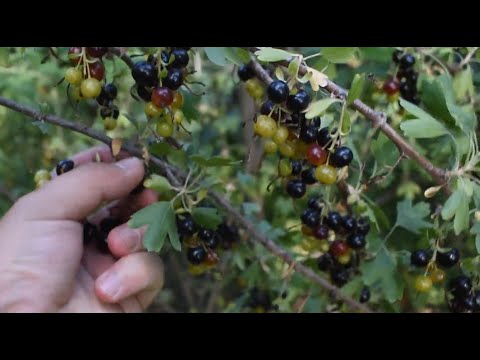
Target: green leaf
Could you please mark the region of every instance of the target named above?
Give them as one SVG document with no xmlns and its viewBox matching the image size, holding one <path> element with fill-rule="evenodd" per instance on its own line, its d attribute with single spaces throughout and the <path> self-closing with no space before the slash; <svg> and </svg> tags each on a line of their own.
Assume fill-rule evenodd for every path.
<svg viewBox="0 0 480 360">
<path fill-rule="evenodd" d="M 10 63 L 10 48 L 6 47 L 0 47 L 0 67 L 9 67 Z"/>
<path fill-rule="evenodd" d="M 227 47 L 225 51 L 225 55 L 227 59 L 231 61 L 233 63 L 239 66 L 250 62 L 250 54 L 247 50 L 236 47 Z"/>
<path fill-rule="evenodd" d="M 139 123 L 137 119 L 131 115 L 127 113 L 126 113 L 121 114 L 125 116 L 125 118 L 126 118 L 132 123 L 137 130 L 139 129 Z"/>
<path fill-rule="evenodd" d="M 454 225 L 454 231 L 455 235 L 459 235 L 462 231 L 468 228 L 469 222 L 469 198 L 467 198 L 466 194 L 462 190 L 462 198 L 455 214 Z"/>
<path fill-rule="evenodd" d="M 404 287 L 404 283 L 396 268 L 396 262 L 394 258 L 382 248 L 372 261 L 365 262 L 360 266 L 362 274 L 362 277 L 366 285 L 370 286 L 376 283 L 380 283 L 382 291 L 387 301 L 392 303 L 402 298 Z"/>
<path fill-rule="evenodd" d="M 50 130 L 50 125 L 47 123 L 43 121 L 33 121 L 32 124 L 40 129 L 40 131 L 44 134 L 48 134 Z"/>
<path fill-rule="evenodd" d="M 383 228 L 386 229 L 390 228 L 390 222 L 388 218 L 380 207 L 373 201 L 366 196 L 362 196 L 362 198 L 366 200 L 368 209 L 368 212 L 369 218 Z"/>
<path fill-rule="evenodd" d="M 130 228 L 137 228 L 148 225 L 143 241 L 146 249 L 153 252 L 160 252 L 164 244 L 167 235 L 174 250 L 181 251 L 181 246 L 176 225 L 175 213 L 170 203 L 170 202 L 162 201 L 164 202 L 157 202 L 133 214 L 128 224 Z"/>
<path fill-rule="evenodd" d="M 339 99 L 331 98 L 327 98 L 316 101 L 312 104 L 311 105 L 309 110 L 306 114 L 306 118 L 309 119 L 322 115 L 332 104 L 340 101 Z"/>
<path fill-rule="evenodd" d="M 261 208 L 259 204 L 257 203 L 248 202 L 244 202 L 242 205 L 243 212 L 246 216 L 250 216 L 261 211 Z"/>
<path fill-rule="evenodd" d="M 219 156 L 215 156 L 208 159 L 202 156 L 198 155 L 194 155 L 190 157 L 190 159 L 199 165 L 205 167 L 214 167 L 231 166 L 239 164 L 242 162 L 241 160 L 237 161 L 228 158 L 224 158 Z"/>
<path fill-rule="evenodd" d="M 192 216 L 195 222 L 205 228 L 213 230 L 217 228 L 220 223 L 222 222 L 222 218 L 219 214 L 217 208 L 197 207 L 192 210 Z"/>
<path fill-rule="evenodd" d="M 155 191 L 159 193 L 165 193 L 171 190 L 173 188 L 172 187 L 166 178 L 162 176 L 156 174 L 152 174 L 144 183 L 145 187 L 146 187 Z"/>
<path fill-rule="evenodd" d="M 349 112 L 346 110 L 345 109 L 343 116 L 341 132 L 342 135 L 346 135 L 350 133 L 351 129 L 351 122 Z"/>
<path fill-rule="evenodd" d="M 288 68 L 288 72 L 291 76 L 296 77 L 298 73 L 300 63 L 300 59 L 297 57 L 290 62 Z"/>
<path fill-rule="evenodd" d="M 258 60 L 268 62 L 275 62 L 289 59 L 291 57 L 295 55 L 284 50 L 270 47 L 262 47 L 254 53 L 257 56 Z"/>
<path fill-rule="evenodd" d="M 478 221 L 476 221 L 472 227 L 470 231 L 470 233 L 476 236 L 475 239 L 475 244 L 477 252 L 478 253 L 480 254 L 480 222 Z"/>
<path fill-rule="evenodd" d="M 432 138 L 442 136 L 448 133 L 447 129 L 436 120 L 422 119 L 414 119 L 405 121 L 400 124 L 400 128 L 404 131 L 405 136 L 415 138 Z"/>
<path fill-rule="evenodd" d="M 447 201 L 445 203 L 441 212 L 442 218 L 445 220 L 450 220 L 455 214 L 457 210 L 460 205 L 460 203 L 464 197 L 464 194 L 463 189 L 458 189 L 452 194 L 451 194 Z"/>
<path fill-rule="evenodd" d="M 227 63 L 227 48 L 223 47 L 205 47 L 204 49 L 207 56 L 210 61 L 215 64 L 221 66 L 225 66 Z"/>
<path fill-rule="evenodd" d="M 355 47 L 326 47 L 322 48 L 322 55 L 328 60 L 333 63 L 345 63 L 349 61 L 354 55 L 357 48 Z"/>
<path fill-rule="evenodd" d="M 456 74 L 453 80 L 453 87 L 455 95 L 457 101 L 463 101 L 468 96 L 474 96 L 474 88 L 472 72 L 470 66 L 466 66 L 468 67 L 464 70 L 463 70 Z"/>
<path fill-rule="evenodd" d="M 429 205 L 425 202 L 420 202 L 413 206 L 412 205 L 412 199 L 405 199 L 405 200 L 397 204 L 397 216 L 396 225 L 404 228 L 418 235 L 420 229 L 427 228 L 431 228 L 432 224 L 424 220 L 422 220 L 430 214 L 430 210 Z"/>
<path fill-rule="evenodd" d="M 417 106 L 414 104 L 402 98 L 400 98 L 400 105 L 409 113 L 413 115 L 417 118 L 420 119 L 424 119 L 432 121 L 437 121 L 436 119 L 422 109 Z"/>
<path fill-rule="evenodd" d="M 362 94 L 365 82 L 365 75 L 364 73 L 362 74 L 355 74 L 354 79 L 353 78 L 351 87 L 347 97 L 347 104 L 349 105 L 353 103 L 356 99 L 360 98 L 361 94 Z"/>
<path fill-rule="evenodd" d="M 378 137 L 372 141 L 371 146 L 371 153 L 377 162 L 378 168 L 382 168 L 389 165 L 393 165 L 399 156 L 399 151 L 396 145 L 382 132 L 380 132 Z"/>
</svg>

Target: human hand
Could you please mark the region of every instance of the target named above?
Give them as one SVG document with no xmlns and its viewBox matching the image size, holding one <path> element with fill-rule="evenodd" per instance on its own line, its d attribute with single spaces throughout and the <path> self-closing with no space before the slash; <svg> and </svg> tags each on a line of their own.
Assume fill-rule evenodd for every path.
<svg viewBox="0 0 480 360">
<path fill-rule="evenodd" d="M 108 246 L 111 254 L 102 254 L 95 244 L 83 245 L 83 221 L 106 202 L 111 203 L 94 214 L 90 221 L 96 224 L 113 213 L 125 222 L 132 213 L 156 201 L 157 196 L 152 190 L 145 190 L 137 195 L 128 195 L 143 180 L 144 170 L 142 161 L 135 158 L 125 158 L 115 163 L 109 148 L 104 146 L 90 149 L 73 157 L 75 169 L 53 179 L 39 189 L 20 198 L 0 221 L 0 312 L 138 312 L 146 309 L 163 285 L 163 265 L 158 255 L 145 252 L 142 244 L 145 229 L 131 229 L 125 223 L 113 229 L 108 235 Z M 103 162 L 94 163 L 97 153 Z"/>
</svg>

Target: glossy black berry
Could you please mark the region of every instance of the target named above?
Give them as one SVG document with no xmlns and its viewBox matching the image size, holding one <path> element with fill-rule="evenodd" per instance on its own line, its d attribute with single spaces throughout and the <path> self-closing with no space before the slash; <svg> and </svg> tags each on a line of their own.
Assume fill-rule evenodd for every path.
<svg viewBox="0 0 480 360">
<path fill-rule="evenodd" d="M 296 179 L 293 179 L 288 182 L 286 186 L 286 190 L 290 197 L 295 198 L 300 198 L 304 196 L 306 192 L 306 184 L 300 180 Z"/>
<path fill-rule="evenodd" d="M 342 221 L 342 225 L 343 229 L 347 232 L 353 232 L 356 228 L 356 221 L 354 217 L 350 215 L 346 214 L 348 215 L 343 216 Z"/>
<path fill-rule="evenodd" d="M 479 292 L 478 290 L 474 292 L 474 311 L 478 312 L 479 310 L 480 312 L 480 290 Z"/>
<path fill-rule="evenodd" d="M 230 248 L 232 245 L 240 240 L 240 237 L 238 228 L 234 225 L 230 225 L 226 223 L 223 223 L 218 226 L 216 231 L 221 241 L 224 248 Z"/>
<path fill-rule="evenodd" d="M 403 54 L 403 51 L 398 49 L 397 49 L 393 52 L 392 57 L 392 61 L 397 64 L 399 63 L 401 58 Z"/>
<path fill-rule="evenodd" d="M 453 248 L 452 249 L 446 252 L 442 252 L 438 251 L 436 256 L 436 260 L 437 264 L 445 268 L 449 268 L 452 267 L 458 263 L 460 258 L 460 254 L 458 250 L 459 249 Z"/>
<path fill-rule="evenodd" d="M 308 144 L 317 141 L 318 129 L 318 128 L 313 125 L 309 125 L 307 126 L 303 126 L 301 129 L 300 134 L 299 136 L 302 141 Z"/>
<path fill-rule="evenodd" d="M 100 110 L 100 115 L 102 119 L 104 119 L 111 116 L 112 114 L 113 109 L 109 107 L 101 107 Z"/>
<path fill-rule="evenodd" d="M 311 228 L 314 228 L 318 226 L 320 222 L 320 212 L 316 210 L 308 208 L 302 213 L 301 219 L 302 223 Z"/>
<path fill-rule="evenodd" d="M 302 165 L 301 161 L 297 160 L 293 160 L 291 161 L 292 171 L 292 175 L 299 175 L 301 173 L 302 169 Z"/>
<path fill-rule="evenodd" d="M 361 303 L 365 303 L 369 301 L 371 296 L 370 289 L 367 287 L 363 287 L 360 294 L 359 301 Z"/>
<path fill-rule="evenodd" d="M 116 98 L 117 94 L 117 87 L 113 84 L 110 83 L 103 86 L 100 94 L 96 99 L 97 103 L 100 105 L 104 106 L 108 105 L 108 103 L 112 101 Z"/>
<path fill-rule="evenodd" d="M 347 270 L 341 269 L 337 269 L 333 271 L 331 271 L 331 279 L 333 283 L 339 287 L 341 287 L 347 283 L 349 279 L 349 274 Z"/>
<path fill-rule="evenodd" d="M 449 282 L 448 289 L 455 297 L 460 298 L 464 298 L 470 294 L 472 287 L 472 283 L 470 278 L 464 275 L 460 275 Z"/>
<path fill-rule="evenodd" d="M 426 267 L 429 262 L 431 258 L 431 254 L 429 251 L 422 249 L 417 249 L 411 253 L 410 260 L 411 265 L 418 267 Z"/>
<path fill-rule="evenodd" d="M 301 127 L 305 126 L 306 122 L 305 114 L 303 113 L 293 113 L 289 119 L 288 118 L 287 123 L 289 123 L 293 125 L 296 125 Z"/>
<path fill-rule="evenodd" d="M 302 180 L 305 184 L 310 185 L 314 184 L 318 181 L 317 180 L 315 177 L 315 169 L 314 167 L 303 170 L 301 173 L 301 176 Z"/>
<path fill-rule="evenodd" d="M 169 67 L 176 68 L 183 68 L 187 66 L 189 62 L 189 58 L 188 51 L 179 48 L 174 50 L 170 54 L 174 56 L 174 59 L 170 65 L 169 63 Z"/>
<path fill-rule="evenodd" d="M 98 239 L 99 235 L 97 228 L 92 224 L 86 221 L 83 227 L 83 243 L 86 245 Z"/>
<path fill-rule="evenodd" d="M 150 103 L 152 95 L 152 91 L 147 89 L 146 87 L 138 85 L 137 88 L 137 93 L 139 97 L 143 100 Z"/>
<path fill-rule="evenodd" d="M 350 148 L 343 146 L 338 148 L 337 148 L 330 158 L 330 164 L 338 168 L 344 167 L 349 165 L 353 159 L 353 153 Z"/>
<path fill-rule="evenodd" d="M 315 228 L 313 232 L 314 237 L 315 237 L 319 239 L 326 239 L 328 236 L 329 229 L 327 225 L 322 224 Z"/>
<path fill-rule="evenodd" d="M 289 90 L 288 86 L 285 81 L 280 80 L 276 80 L 271 83 L 268 87 L 267 91 L 268 97 L 270 100 L 276 104 L 282 103 L 287 100 L 287 99 L 289 95 Z"/>
<path fill-rule="evenodd" d="M 272 101 L 268 100 L 261 105 L 260 112 L 263 115 L 270 115 L 273 111 L 275 105 Z"/>
<path fill-rule="evenodd" d="M 307 207 L 314 210 L 321 211 L 322 207 L 322 203 L 320 202 L 320 198 L 317 196 L 313 196 L 311 197 L 310 197 L 307 203 Z"/>
<path fill-rule="evenodd" d="M 347 243 L 349 247 L 356 250 L 364 248 L 366 244 L 366 240 L 364 235 L 357 233 L 353 233 L 355 234 L 351 234 L 347 239 Z"/>
<path fill-rule="evenodd" d="M 300 90 L 294 95 L 289 95 L 287 99 L 286 105 L 287 107 L 290 111 L 299 113 L 303 111 L 307 108 L 310 103 L 311 99 L 309 95 L 306 91 L 302 90 Z"/>
<path fill-rule="evenodd" d="M 328 271 L 333 268 L 334 264 L 334 260 L 331 254 L 327 253 L 323 254 L 317 259 L 317 265 L 320 271 Z"/>
<path fill-rule="evenodd" d="M 413 67 L 413 66 L 415 63 L 415 57 L 411 54 L 406 54 L 402 56 L 400 60 L 400 67 L 404 69 Z"/>
<path fill-rule="evenodd" d="M 331 136 L 329 129 L 329 128 L 326 127 L 321 129 L 317 132 L 316 140 L 317 142 L 320 146 L 325 146 L 329 143 L 330 143 L 332 139 Z"/>
<path fill-rule="evenodd" d="M 142 61 L 135 64 L 132 70 L 132 76 L 135 80 L 138 85 L 147 86 L 151 87 L 156 85 L 158 80 L 158 72 L 156 67 L 152 64 L 146 61 Z"/>
<path fill-rule="evenodd" d="M 181 70 L 177 68 L 173 68 L 168 70 L 167 76 L 162 80 L 162 84 L 168 88 L 172 90 L 176 90 L 182 86 L 183 82 L 183 74 Z"/>
<path fill-rule="evenodd" d="M 244 82 L 255 77 L 255 73 L 251 67 L 247 65 L 243 65 L 239 67 L 237 73 L 240 80 Z"/>
<path fill-rule="evenodd" d="M 338 231 L 341 229 L 342 221 L 342 216 L 337 212 L 333 212 L 328 213 L 327 218 L 326 216 L 325 222 L 331 230 Z"/>
<path fill-rule="evenodd" d="M 111 115 L 113 119 L 117 120 L 119 116 L 119 109 L 116 107 L 115 106 L 112 110 L 112 115 Z"/>
<path fill-rule="evenodd" d="M 212 249 L 214 249 L 218 246 L 219 242 L 218 236 L 217 235 L 215 231 L 208 229 L 203 229 L 203 228 L 199 230 L 198 235 L 202 242 L 208 247 Z"/>
<path fill-rule="evenodd" d="M 176 220 L 177 225 L 178 233 L 183 236 L 188 237 L 192 236 L 197 232 L 198 228 L 193 219 L 191 215 L 187 215 L 182 218 L 181 217 L 177 217 L 177 222 Z"/>
<path fill-rule="evenodd" d="M 356 232 L 365 235 L 367 235 L 370 230 L 370 225 L 369 221 L 365 218 L 361 218 L 357 220 L 356 228 Z"/>
<path fill-rule="evenodd" d="M 472 312 L 475 308 L 475 302 L 476 304 L 475 296 L 472 294 L 471 294 L 466 297 L 462 299 L 462 304 L 465 311 L 466 312 Z"/>
<path fill-rule="evenodd" d="M 56 167 L 56 173 L 58 176 L 70 171 L 74 168 L 74 162 L 71 160 L 67 159 L 59 162 Z"/>
<path fill-rule="evenodd" d="M 202 263 L 205 259 L 207 257 L 207 253 L 205 249 L 201 246 L 197 247 L 187 249 L 187 259 L 191 264 L 198 265 Z"/>
</svg>

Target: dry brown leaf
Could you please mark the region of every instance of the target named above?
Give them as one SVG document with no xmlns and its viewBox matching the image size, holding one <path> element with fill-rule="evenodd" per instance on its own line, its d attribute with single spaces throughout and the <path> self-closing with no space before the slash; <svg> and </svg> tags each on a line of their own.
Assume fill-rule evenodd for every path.
<svg viewBox="0 0 480 360">
<path fill-rule="evenodd" d="M 123 140 L 119 138 L 114 138 L 111 145 L 112 151 L 113 156 L 116 157 L 120 152 L 123 144 Z"/>
</svg>

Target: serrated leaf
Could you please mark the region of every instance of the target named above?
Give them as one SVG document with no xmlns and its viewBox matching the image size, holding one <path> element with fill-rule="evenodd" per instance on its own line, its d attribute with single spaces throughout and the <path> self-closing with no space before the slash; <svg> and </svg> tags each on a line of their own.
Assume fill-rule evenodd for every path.
<svg viewBox="0 0 480 360">
<path fill-rule="evenodd" d="M 192 210 L 192 216 L 195 222 L 201 226 L 208 229 L 216 229 L 222 222 L 222 218 L 219 214 L 217 208 L 197 207 Z"/>
<path fill-rule="evenodd" d="M 418 234 L 420 229 L 431 228 L 432 224 L 424 220 L 422 220 L 430 214 L 430 210 L 429 205 L 425 202 L 419 202 L 412 207 L 412 199 L 405 199 L 405 200 L 397 204 L 397 218 L 396 222 L 397 226 L 402 227 L 411 232 Z"/>
<path fill-rule="evenodd" d="M 181 246 L 177 230 L 175 214 L 170 202 L 162 202 L 157 202 L 133 214 L 128 224 L 130 228 L 137 228 L 148 225 L 143 241 L 145 247 L 148 251 L 159 253 L 163 247 L 167 235 L 174 250 L 181 251 Z"/>
<path fill-rule="evenodd" d="M 224 158 L 219 156 L 215 156 L 210 158 L 206 158 L 202 156 L 198 155 L 194 155 L 190 157 L 190 159 L 199 165 L 203 167 L 214 167 L 231 166 L 236 165 L 241 163 L 243 161 L 236 161 L 228 158 Z"/>
<path fill-rule="evenodd" d="M 441 136 L 448 134 L 447 129 L 442 125 L 438 121 L 429 119 L 413 119 L 402 122 L 400 125 L 401 130 L 404 132 L 405 136 L 415 138 L 433 138 Z"/>
<path fill-rule="evenodd" d="M 464 192 L 462 190 L 462 198 L 455 214 L 454 225 L 454 231 L 455 235 L 459 235 L 462 231 L 468 228 L 469 220 L 469 200 Z"/>
<path fill-rule="evenodd" d="M 270 47 L 260 47 L 255 53 L 256 57 L 257 55 L 258 60 L 266 62 L 275 62 L 285 60 L 295 55 L 284 50 Z"/>
<path fill-rule="evenodd" d="M 353 103 L 356 99 L 360 98 L 361 94 L 362 94 L 365 82 L 365 74 L 355 74 L 354 79 L 353 78 L 351 87 L 347 97 L 347 104 L 349 105 Z"/>
<path fill-rule="evenodd" d="M 460 205 L 460 203 L 464 197 L 463 194 L 463 189 L 457 189 L 447 200 L 444 205 L 441 212 L 441 215 L 444 220 L 450 220 L 455 214 L 455 213 Z"/>
<path fill-rule="evenodd" d="M 328 60 L 333 63 L 346 63 L 351 60 L 354 55 L 357 48 L 355 47 L 323 47 L 322 50 L 322 55 Z"/>
<path fill-rule="evenodd" d="M 322 115 L 332 104 L 340 101 L 339 99 L 331 98 L 325 98 L 312 103 L 308 111 L 305 115 L 307 119 L 311 119 L 318 116 Z"/>
</svg>

